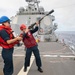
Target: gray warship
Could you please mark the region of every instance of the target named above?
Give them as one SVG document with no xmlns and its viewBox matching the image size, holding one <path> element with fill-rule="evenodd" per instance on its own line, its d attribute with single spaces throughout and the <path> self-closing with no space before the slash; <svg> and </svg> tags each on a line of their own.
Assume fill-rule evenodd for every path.
<svg viewBox="0 0 75 75">
<path fill-rule="evenodd" d="M 49 13 L 47 10 L 46 12 L 42 6 L 39 6 L 40 1 L 36 0 L 26 0 L 27 4 L 28 2 L 28 7 L 27 5 L 24 9 L 24 7 L 20 7 L 18 12 L 17 13 L 14 17 L 11 17 L 11 25 L 13 29 L 17 35 L 20 33 L 20 29 L 19 28 L 21 24 L 26 24 L 27 26 L 27 27 L 34 23 L 38 21 L 44 16 L 45 16 L 40 23 L 39 29 L 37 33 L 33 36 L 35 36 L 35 38 L 39 38 L 41 42 L 42 41 L 57 41 L 57 38 L 55 34 L 55 30 L 57 29 L 57 24 L 53 22 L 55 19 L 56 18 L 52 15 L 51 14 L 46 16 L 45 15 Z"/>
<path fill-rule="evenodd" d="M 23 71 L 24 67 L 25 52 L 27 51 L 24 50 L 25 48 L 23 44 L 20 46 L 19 47 L 17 46 L 14 47 L 13 60 L 14 67 L 14 71 L 13 75 L 75 75 L 75 49 L 66 44 L 64 41 L 60 42 L 58 38 L 56 37 L 55 30 L 56 30 L 58 25 L 55 22 L 54 24 L 55 17 L 51 14 L 45 17 L 44 18 L 40 23 L 39 29 L 37 33 L 35 33 L 35 39 L 36 37 L 36 36 L 42 41 L 38 43 L 38 47 L 40 52 L 40 54 L 42 61 L 42 67 L 44 72 L 43 73 L 39 73 L 37 70 L 36 64 L 34 59 L 35 59 L 34 55 L 32 54 L 31 58 L 30 65 L 27 69 L 27 72 L 25 72 Z M 28 5 L 25 9 L 24 7 L 20 7 L 18 13 L 13 17 L 11 17 L 11 25 L 17 36 L 18 35 L 21 33 L 21 32 L 19 28 L 21 23 L 22 25 L 23 23 L 27 25 L 27 26 L 31 26 L 33 24 L 37 21 L 44 16 L 50 12 L 46 12 L 43 7 L 39 6 L 40 1 L 36 0 L 27 0 L 25 1 L 29 4 Z M 2 56 L 1 58 L 1 53 L 2 49 L 0 46 L 0 75 L 3 75 L 3 65 L 4 67 Z M 58 41 L 56 40 L 58 39 Z"/>
</svg>

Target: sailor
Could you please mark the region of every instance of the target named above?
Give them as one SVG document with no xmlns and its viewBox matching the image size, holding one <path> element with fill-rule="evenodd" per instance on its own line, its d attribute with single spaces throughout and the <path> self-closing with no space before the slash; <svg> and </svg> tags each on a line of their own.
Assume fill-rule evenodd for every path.
<svg viewBox="0 0 75 75">
<path fill-rule="evenodd" d="M 33 35 L 32 34 L 36 32 L 38 29 L 38 27 L 39 23 L 36 23 L 36 27 L 32 30 L 29 29 L 25 26 L 27 25 L 22 24 L 20 27 L 20 29 L 23 33 L 21 35 L 23 38 L 24 45 L 26 46 L 27 50 L 26 49 L 26 54 L 24 66 L 24 72 L 28 71 L 27 70 L 27 68 L 30 64 L 30 60 L 32 52 L 33 52 L 34 55 L 36 60 L 36 64 L 38 68 L 38 71 L 42 73 L 43 71 L 41 67 L 42 67 L 41 59 L 40 56 L 39 52 L 36 41 Z"/>
<path fill-rule="evenodd" d="M 0 19 L 0 25 L 1 23 L 0 28 L 0 45 L 2 48 L 2 57 L 4 61 L 4 66 L 3 71 L 4 75 L 12 75 L 13 73 L 13 55 L 14 45 L 18 43 L 19 40 L 22 40 L 22 38 L 18 36 L 19 37 L 14 37 L 13 33 L 11 32 L 13 32 L 10 25 L 10 19 L 6 16 L 2 16 Z"/>
</svg>

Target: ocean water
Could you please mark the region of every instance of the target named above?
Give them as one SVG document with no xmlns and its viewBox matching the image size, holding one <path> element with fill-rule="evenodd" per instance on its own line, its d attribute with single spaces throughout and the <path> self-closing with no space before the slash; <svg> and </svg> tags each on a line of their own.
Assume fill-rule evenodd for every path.
<svg viewBox="0 0 75 75">
<path fill-rule="evenodd" d="M 59 31 L 55 33 L 57 34 L 56 35 L 59 41 L 63 43 L 63 42 L 67 45 L 75 47 L 75 31 Z"/>
</svg>

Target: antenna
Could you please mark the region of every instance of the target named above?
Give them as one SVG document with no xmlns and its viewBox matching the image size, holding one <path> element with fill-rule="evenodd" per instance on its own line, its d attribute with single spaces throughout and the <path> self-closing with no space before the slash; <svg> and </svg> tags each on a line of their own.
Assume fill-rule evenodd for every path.
<svg viewBox="0 0 75 75">
<path fill-rule="evenodd" d="M 26 2 L 34 2 L 36 0 L 26 0 Z"/>
</svg>

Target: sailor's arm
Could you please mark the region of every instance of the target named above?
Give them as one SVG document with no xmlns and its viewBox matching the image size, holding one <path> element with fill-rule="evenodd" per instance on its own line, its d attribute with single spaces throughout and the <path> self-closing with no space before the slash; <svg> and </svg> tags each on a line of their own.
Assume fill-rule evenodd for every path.
<svg viewBox="0 0 75 75">
<path fill-rule="evenodd" d="M 29 31 L 32 33 L 36 33 L 34 32 L 38 31 L 39 22 L 36 22 L 36 27 L 32 30 Z"/>
<path fill-rule="evenodd" d="M 22 38 L 21 37 L 17 37 L 13 39 L 10 39 L 10 38 L 7 32 L 5 31 L 7 30 L 2 30 L 1 32 L 0 30 L 0 35 L 4 40 L 5 42 L 6 40 L 7 44 L 10 44 L 20 40 L 22 40 Z"/>
<path fill-rule="evenodd" d="M 18 37 L 20 36 L 17 37 L 13 39 L 10 39 L 6 41 L 8 44 L 14 43 L 14 42 L 22 40 L 22 37 Z"/>
</svg>

